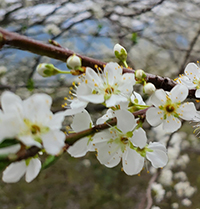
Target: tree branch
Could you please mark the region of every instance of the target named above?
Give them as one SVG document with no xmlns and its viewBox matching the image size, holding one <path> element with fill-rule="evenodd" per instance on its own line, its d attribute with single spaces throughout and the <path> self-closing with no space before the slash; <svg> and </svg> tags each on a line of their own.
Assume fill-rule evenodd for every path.
<svg viewBox="0 0 200 209">
<path fill-rule="evenodd" d="M 0 41 L 0 45 L 4 45 L 5 44 L 18 48 L 22 50 L 28 51 L 39 55 L 46 56 L 65 62 L 69 56 L 73 55 L 75 53 L 74 52 L 68 49 L 56 46 L 50 44 L 46 44 L 39 41 L 28 38 L 28 37 L 17 34 L 18 33 L 9 32 L 1 28 L 0 29 Z M 147 81 L 153 83 L 157 89 L 161 88 L 167 91 L 170 91 L 176 84 L 174 81 L 166 77 L 163 77 L 156 75 L 146 73 L 147 77 Z M 106 64 L 106 63 L 89 57 L 78 54 L 77 54 L 82 60 L 82 62 L 83 66 L 90 67 L 94 69 L 97 64 L 100 68 L 104 69 L 103 68 Z M 123 72 L 126 73 L 133 73 L 136 71 L 131 69 L 125 68 L 123 68 Z M 196 91 L 192 90 L 194 91 L 190 91 L 190 97 L 194 97 L 194 92 Z"/>
</svg>

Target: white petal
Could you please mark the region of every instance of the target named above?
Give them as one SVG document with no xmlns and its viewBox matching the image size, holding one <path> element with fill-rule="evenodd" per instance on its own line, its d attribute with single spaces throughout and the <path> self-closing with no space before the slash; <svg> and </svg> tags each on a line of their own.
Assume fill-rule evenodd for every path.
<svg viewBox="0 0 200 209">
<path fill-rule="evenodd" d="M 119 82 L 120 78 L 121 80 L 122 74 L 122 69 L 117 63 L 111 62 L 107 64 L 106 65 L 104 69 L 104 74 L 107 78 L 108 76 L 108 82 L 111 86 L 118 82 Z"/>
<path fill-rule="evenodd" d="M 30 161 L 28 167 L 27 165 L 27 170 L 25 176 L 26 183 L 27 181 L 28 183 L 32 181 L 32 180 L 36 178 L 40 171 L 41 167 L 41 163 L 39 159 L 37 158 L 32 158 Z"/>
<path fill-rule="evenodd" d="M 120 148 L 119 145 L 114 142 L 110 143 L 106 142 L 108 141 L 102 141 L 104 142 L 96 143 L 95 142 L 95 147 L 97 150 L 97 158 L 100 162 L 100 163 L 105 165 L 106 166 L 110 168 L 115 166 L 118 165 L 121 160 L 122 153 Z"/>
<path fill-rule="evenodd" d="M 192 80 L 194 80 L 195 76 L 196 78 L 200 78 L 199 67 L 194 63 L 189 63 L 186 67 L 184 71 L 185 75 L 191 79 Z"/>
<path fill-rule="evenodd" d="M 112 94 L 110 98 L 107 100 L 106 101 L 106 107 L 110 107 L 120 104 L 122 102 L 126 102 L 128 99 L 126 97 L 119 95 Z"/>
<path fill-rule="evenodd" d="M 52 130 L 56 129 L 60 129 L 62 126 L 62 122 L 64 121 L 64 117 L 65 117 L 64 111 L 62 112 L 58 112 L 53 115 L 52 114 L 52 118 L 49 122 L 47 126 Z"/>
<path fill-rule="evenodd" d="M 95 87 L 102 88 L 103 88 L 103 82 L 101 78 L 92 68 L 88 67 L 86 69 L 85 84 L 92 89 L 97 88 Z"/>
<path fill-rule="evenodd" d="M 134 91 L 132 95 L 131 94 L 131 99 L 132 103 L 137 103 L 133 100 L 137 99 L 139 105 L 146 105 L 145 102 L 144 102 L 142 97 L 141 96 L 141 95 Z"/>
<path fill-rule="evenodd" d="M 1 98 L 1 105 L 4 112 L 7 113 L 16 112 L 22 116 L 24 114 L 22 114 L 23 112 L 22 101 L 20 97 L 13 93 L 8 91 L 6 91 L 2 93 Z"/>
<path fill-rule="evenodd" d="M 175 103 L 184 101 L 187 97 L 188 95 L 188 89 L 187 87 L 183 85 L 178 84 L 170 91 L 170 95 L 172 102 L 174 102 Z"/>
<path fill-rule="evenodd" d="M 162 89 L 158 89 L 160 90 L 156 90 L 155 93 L 152 94 L 150 98 L 150 103 L 157 107 L 161 105 L 165 104 L 166 100 L 166 94 L 164 90 Z"/>
<path fill-rule="evenodd" d="M 115 110 L 115 115 L 117 119 L 117 128 L 118 128 L 124 133 L 126 133 L 133 130 L 136 125 L 135 117 L 134 117 L 132 113 L 126 110 L 122 110 L 124 109 L 116 111 Z"/>
<path fill-rule="evenodd" d="M 144 163 L 144 158 L 134 150 L 128 147 L 124 154 L 123 155 L 122 160 L 123 168 L 124 172 L 128 175 L 133 175 L 137 174 L 142 170 Z"/>
<path fill-rule="evenodd" d="M 195 97 L 198 98 L 200 98 L 200 89 L 197 89 L 195 93 Z"/>
<path fill-rule="evenodd" d="M 89 114 L 85 109 L 83 112 L 79 113 L 74 116 L 73 121 L 71 125 L 72 129 L 76 132 L 82 131 L 86 129 L 90 128 L 91 124 L 92 126 L 92 122 L 91 118 Z"/>
<path fill-rule="evenodd" d="M 25 160 L 23 160 L 19 162 L 12 163 L 3 171 L 3 175 L 2 180 L 5 182 L 10 183 L 14 183 L 19 181 L 21 177 L 25 174 L 27 166 L 26 168 L 26 165 Z"/>
<path fill-rule="evenodd" d="M 83 111 L 85 109 L 83 108 L 76 108 L 74 109 L 66 109 L 68 110 L 64 111 L 64 115 L 67 116 L 69 116 L 74 115 Z"/>
<path fill-rule="evenodd" d="M 15 144 L 17 145 L 8 146 L 10 147 L 0 148 L 0 155 L 14 153 L 16 153 L 20 150 L 21 146 L 20 144 Z"/>
<path fill-rule="evenodd" d="M 80 96 L 80 99 L 82 99 L 86 101 L 91 102 L 95 104 L 98 104 L 104 102 L 104 95 L 100 94 L 101 95 L 95 94 L 89 94 L 91 95 Z"/>
<path fill-rule="evenodd" d="M 148 122 L 151 126 L 157 126 L 163 122 L 164 113 L 160 109 L 153 107 L 152 107 L 148 109 L 146 113 L 146 118 Z"/>
<path fill-rule="evenodd" d="M 137 129 L 133 132 L 133 135 L 131 139 L 130 140 L 133 144 L 134 146 L 138 147 L 142 148 L 141 149 L 145 147 L 147 142 L 146 132 L 141 128 Z"/>
<path fill-rule="evenodd" d="M 50 109 L 52 102 L 52 100 L 50 96 L 46 94 L 42 94 L 42 93 L 40 94 L 35 94 L 30 97 L 23 102 L 24 114 L 25 118 L 26 118 L 33 122 L 40 122 L 44 124 L 44 121 L 48 120 L 46 119 L 52 115 Z"/>
<path fill-rule="evenodd" d="M 180 106 L 177 110 L 177 112 L 179 115 L 179 117 L 185 120 L 191 120 L 195 117 L 196 113 L 196 109 L 194 103 L 190 103 L 192 102 L 188 103 L 185 103 L 181 105 Z"/>
<path fill-rule="evenodd" d="M 152 142 L 154 143 L 149 143 L 151 144 L 147 147 L 152 150 L 154 151 L 152 152 L 148 152 L 147 151 L 146 156 L 149 161 L 151 161 L 153 167 L 157 168 L 159 167 L 163 167 L 167 164 L 168 160 L 168 157 L 166 153 L 166 149 L 165 146 L 160 143 L 156 142 Z"/>
<path fill-rule="evenodd" d="M 43 135 L 42 135 L 41 139 L 42 138 L 43 145 L 45 149 L 48 154 L 55 155 L 59 154 L 59 153 L 64 146 L 65 144 L 65 134 L 61 131 L 57 130 L 57 132 L 55 129 L 54 131 L 50 131 L 47 133 Z"/>
<path fill-rule="evenodd" d="M 74 144 L 68 148 L 67 152 L 73 157 L 81 157 L 85 156 L 88 151 L 89 151 L 91 147 L 91 143 L 88 144 L 88 142 L 89 138 L 87 137 L 85 137 L 81 139 L 76 142 L 74 143 L 76 144 Z"/>
<path fill-rule="evenodd" d="M 135 82 L 135 78 L 134 74 L 130 73 L 125 73 L 124 75 L 123 73 L 122 79 L 119 85 L 118 90 L 121 90 L 119 91 L 126 95 L 131 95 L 133 90 L 133 85 L 134 85 L 136 81 Z"/>
<path fill-rule="evenodd" d="M 74 109 L 83 109 L 87 106 L 88 102 L 86 101 L 80 100 L 76 98 L 74 98 L 70 105 L 71 108 Z"/>
<path fill-rule="evenodd" d="M 31 135 L 25 135 L 23 136 L 18 136 L 18 138 L 24 145 L 29 146 L 36 146 L 40 148 L 42 147 L 40 143 L 34 140 Z"/>
<path fill-rule="evenodd" d="M 168 132 L 172 132 L 171 133 L 176 131 L 177 130 L 181 127 L 181 121 L 177 118 L 171 115 L 166 117 L 168 118 L 167 119 L 163 121 L 163 129 Z"/>
</svg>

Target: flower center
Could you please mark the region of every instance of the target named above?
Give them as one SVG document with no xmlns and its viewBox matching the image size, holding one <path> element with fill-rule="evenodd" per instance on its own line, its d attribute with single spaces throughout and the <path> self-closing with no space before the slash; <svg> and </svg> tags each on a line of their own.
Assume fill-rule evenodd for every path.
<svg viewBox="0 0 200 209">
<path fill-rule="evenodd" d="M 34 123 L 31 127 L 31 132 L 34 136 L 35 135 L 41 131 L 39 126 L 35 125 Z"/>
<path fill-rule="evenodd" d="M 196 85 L 196 89 L 200 89 L 200 78 L 199 80 L 195 80 L 192 82 Z"/>
<path fill-rule="evenodd" d="M 128 142 L 128 138 L 124 137 L 121 137 L 120 140 L 123 144 L 127 144 Z"/>
<path fill-rule="evenodd" d="M 170 104 L 165 107 L 165 108 L 168 113 L 170 113 L 174 112 L 175 109 L 173 105 Z"/>
<path fill-rule="evenodd" d="M 114 92 L 114 88 L 113 87 L 109 87 L 105 89 L 105 92 L 108 94 L 112 94 Z"/>
</svg>

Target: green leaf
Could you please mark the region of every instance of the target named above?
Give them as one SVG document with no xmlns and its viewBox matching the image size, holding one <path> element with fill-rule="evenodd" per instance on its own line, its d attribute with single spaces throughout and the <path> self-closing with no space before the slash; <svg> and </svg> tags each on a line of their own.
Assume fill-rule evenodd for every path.
<svg viewBox="0 0 200 209">
<path fill-rule="evenodd" d="M 29 78 L 31 79 L 28 79 L 27 84 L 27 88 L 30 92 L 31 91 L 34 89 L 34 83 L 33 79 Z"/>
<path fill-rule="evenodd" d="M 10 163 L 9 161 L 0 161 L 0 171 L 4 170 Z"/>
<path fill-rule="evenodd" d="M 61 156 L 55 156 L 49 155 L 46 159 L 42 166 L 42 169 L 45 169 L 49 167 L 55 163 L 60 157 Z"/>
<path fill-rule="evenodd" d="M 1 143 L 0 144 L 0 148 L 3 148 L 11 146 L 19 143 L 20 142 L 15 139 L 7 139 L 5 140 Z"/>
<path fill-rule="evenodd" d="M 136 44 L 138 42 L 138 38 L 137 33 L 132 33 L 132 35 L 131 39 L 134 44 Z"/>
</svg>

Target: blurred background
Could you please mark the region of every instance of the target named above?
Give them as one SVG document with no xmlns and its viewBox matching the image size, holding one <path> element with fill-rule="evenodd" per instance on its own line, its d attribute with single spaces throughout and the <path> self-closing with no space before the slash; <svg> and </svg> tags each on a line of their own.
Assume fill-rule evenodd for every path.
<svg viewBox="0 0 200 209">
<path fill-rule="evenodd" d="M 184 72 L 185 67 L 190 61 L 195 62 L 199 61 L 200 45 L 200 0 L 100 0 L 0 0 L 0 27 L 47 43 L 49 39 L 57 41 L 61 46 L 81 54 L 107 62 L 116 60 L 113 53 L 113 48 L 116 43 L 120 43 L 127 49 L 129 66 L 137 69 L 141 68 L 146 72 L 163 76 L 167 76 L 173 79 Z M 145 208 L 146 192 L 150 178 L 156 171 L 147 166 L 140 176 L 128 176 L 121 171 L 121 165 L 111 169 L 102 166 L 96 159 L 94 153 L 88 153 L 84 158 L 76 159 L 72 158 L 66 153 L 52 166 L 44 171 L 30 184 L 25 183 L 24 179 L 15 184 L 6 184 L 0 181 L 0 208 L 5 209 L 93 209 L 105 209 L 109 208 L 116 209 L 140 209 Z M 195 209 L 200 208 L 199 192 L 200 186 L 200 146 L 199 139 L 193 136 L 193 129 L 190 125 L 184 125 L 180 132 L 172 136 L 166 135 L 159 129 L 148 131 L 149 139 L 167 141 L 171 136 L 172 140 L 169 149 L 171 167 L 157 179 L 162 184 L 165 191 L 162 200 L 155 199 L 158 192 L 152 190 L 153 203 L 162 209 L 185 208 Z M 57 67 L 63 70 L 68 70 L 65 63 L 60 61 L 12 48 L 5 45 L 0 52 L 0 91 L 8 89 L 25 98 L 36 92 L 45 92 L 52 96 L 54 100 L 53 110 L 61 110 L 62 104 L 74 77 L 67 75 L 59 75 L 48 78 L 43 78 L 35 72 L 36 66 L 42 62 L 52 63 Z M 95 106 L 89 105 L 88 110 L 93 113 L 93 119 L 100 117 L 100 110 Z M 184 191 L 177 189 L 176 185 L 181 182 L 190 182 Z M 176 173 L 184 171 L 185 178 L 177 177 Z M 194 188 L 190 194 L 185 192 L 189 187 Z M 65 125 L 69 124 L 71 119 L 69 118 Z M 187 205 L 185 199 L 191 201 Z"/>
</svg>

